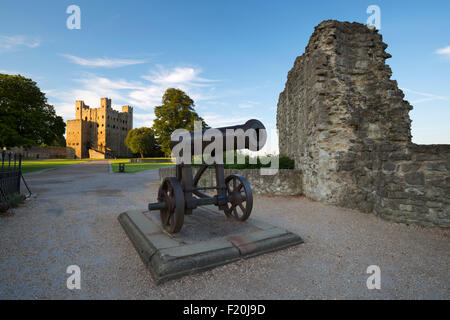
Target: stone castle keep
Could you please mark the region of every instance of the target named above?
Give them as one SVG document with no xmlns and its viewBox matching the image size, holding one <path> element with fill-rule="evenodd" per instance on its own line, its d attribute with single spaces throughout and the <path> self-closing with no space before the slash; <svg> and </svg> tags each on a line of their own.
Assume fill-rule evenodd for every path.
<svg viewBox="0 0 450 320">
<path fill-rule="evenodd" d="M 124 144 L 125 139 L 133 124 L 133 108 L 130 106 L 122 106 L 122 113 L 111 108 L 111 99 L 105 98 L 101 98 L 101 104 L 100 108 L 91 108 L 82 101 L 76 101 L 75 112 L 75 120 L 67 120 L 67 146 L 74 149 L 77 158 L 98 158 L 121 157 L 127 157 L 132 155 L 131 151 Z"/>
<path fill-rule="evenodd" d="M 304 194 L 315 200 L 374 213 L 392 221 L 425 225 L 450 226 L 450 145 L 418 145 L 411 142 L 409 111 L 413 108 L 406 100 L 396 81 L 391 79 L 392 71 L 384 61 L 392 56 L 384 51 L 387 47 L 378 32 L 358 23 L 351 23 L 329 20 L 323 22 L 316 27 L 303 55 L 296 59 L 293 68 L 289 71 L 285 88 L 279 98 L 277 116 L 280 154 L 288 156 L 295 160 L 296 168 L 302 170 L 301 183 Z"/>
</svg>

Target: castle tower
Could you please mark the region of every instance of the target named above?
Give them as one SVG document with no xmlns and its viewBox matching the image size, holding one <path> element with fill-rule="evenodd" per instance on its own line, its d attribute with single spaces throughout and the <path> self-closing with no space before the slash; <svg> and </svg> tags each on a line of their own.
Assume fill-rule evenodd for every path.
<svg viewBox="0 0 450 320">
<path fill-rule="evenodd" d="M 85 104 L 84 101 L 80 100 L 77 100 L 75 104 L 75 119 L 82 119 L 82 116 L 83 108 L 85 108 Z"/>
<path fill-rule="evenodd" d="M 128 131 L 132 129 L 133 127 L 133 107 L 126 105 L 128 106 L 122 106 L 122 112 L 126 114 L 127 114 L 127 123 L 126 121 Z"/>
<path fill-rule="evenodd" d="M 133 109 L 130 105 L 122 107 L 122 113 L 112 109 L 110 98 L 100 98 L 100 108 L 90 108 L 81 101 L 76 101 L 75 109 L 76 119 L 67 121 L 67 146 L 73 148 L 78 158 L 85 158 L 93 156 L 98 157 L 123 157 L 132 155 L 130 151 L 124 143 L 127 134 L 132 128 L 133 118 Z"/>
<path fill-rule="evenodd" d="M 101 98 L 101 108 L 111 108 L 111 99 L 107 98 Z"/>
</svg>

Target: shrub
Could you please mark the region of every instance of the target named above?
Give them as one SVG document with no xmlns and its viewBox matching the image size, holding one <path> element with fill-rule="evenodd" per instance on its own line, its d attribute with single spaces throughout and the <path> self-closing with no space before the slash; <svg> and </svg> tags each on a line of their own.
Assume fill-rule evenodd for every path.
<svg viewBox="0 0 450 320">
<path fill-rule="evenodd" d="M 245 161 L 242 165 L 237 163 L 237 151 L 234 154 L 234 160 L 233 164 L 225 164 L 225 155 L 224 157 L 225 169 L 257 169 L 270 167 L 270 162 L 267 164 L 262 164 L 259 157 L 255 161 L 255 158 L 245 154 Z M 286 156 L 280 156 L 266 155 L 270 158 L 274 158 L 279 157 L 279 169 L 294 169 L 295 165 L 294 160 L 293 160 Z"/>
<path fill-rule="evenodd" d="M 244 155 L 244 163 L 239 164 L 237 161 L 238 154 L 235 150 L 233 157 L 233 163 L 227 164 L 226 161 L 226 152 L 223 157 L 224 169 L 251 169 L 270 168 L 271 162 L 265 164 L 261 163 L 260 157 L 255 158 L 248 155 Z M 282 155 L 283 156 L 273 155 L 268 155 L 264 157 L 273 158 L 279 158 L 279 169 L 295 169 L 295 161 L 286 156 Z M 192 163 L 195 163 L 200 159 L 192 157 Z M 204 158 L 203 161 L 204 164 Z"/>
<path fill-rule="evenodd" d="M 281 155 L 283 156 L 279 156 L 279 168 L 282 169 L 294 169 L 295 167 L 295 161 L 287 156 Z"/>
<path fill-rule="evenodd" d="M 8 198 L 10 207 L 15 208 L 25 200 L 25 196 L 19 193 L 13 193 L 15 194 L 8 195 Z M 4 202 L 0 202 L 0 212 L 5 212 L 8 208 L 8 204 Z"/>
</svg>

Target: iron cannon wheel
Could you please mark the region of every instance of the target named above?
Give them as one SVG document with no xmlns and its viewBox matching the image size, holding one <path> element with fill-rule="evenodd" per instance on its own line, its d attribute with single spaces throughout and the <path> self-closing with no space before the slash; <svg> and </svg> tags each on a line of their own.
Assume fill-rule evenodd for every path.
<svg viewBox="0 0 450 320">
<path fill-rule="evenodd" d="M 227 204 L 227 208 L 224 211 L 226 215 L 240 221 L 244 221 L 248 219 L 252 210 L 253 202 L 252 190 L 249 184 L 246 179 L 242 175 L 234 174 L 229 176 L 225 179 L 225 183 L 227 188 L 227 194 L 229 201 Z"/>
<path fill-rule="evenodd" d="M 169 177 L 164 179 L 159 189 L 158 194 L 158 202 L 164 202 L 167 204 L 166 208 L 160 210 L 160 215 L 162 223 L 163 228 L 168 232 L 172 234 L 180 231 L 182 227 L 184 220 L 185 203 L 184 199 L 184 195 L 181 184 L 175 177 Z"/>
</svg>

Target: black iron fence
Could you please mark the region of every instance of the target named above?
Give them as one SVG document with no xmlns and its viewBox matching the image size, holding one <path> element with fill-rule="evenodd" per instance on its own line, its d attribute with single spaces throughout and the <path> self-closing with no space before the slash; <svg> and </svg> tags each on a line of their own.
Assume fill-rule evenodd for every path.
<svg viewBox="0 0 450 320">
<path fill-rule="evenodd" d="M 16 193 L 20 193 L 21 183 L 21 179 L 22 179 L 29 193 L 31 193 L 23 177 L 22 172 L 22 154 L 13 154 L 10 152 L 2 151 L 0 155 L 1 156 L 0 179 L 0 202 L 6 203 L 9 207 L 10 201 L 10 196 Z"/>
</svg>

